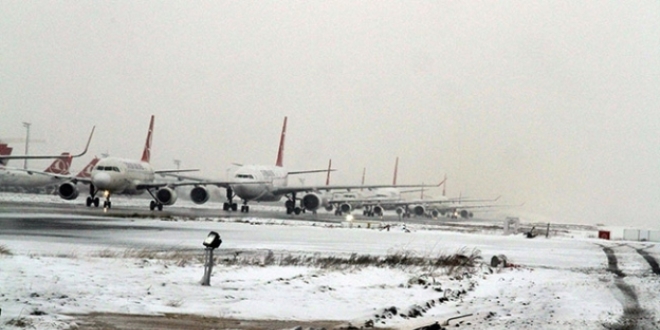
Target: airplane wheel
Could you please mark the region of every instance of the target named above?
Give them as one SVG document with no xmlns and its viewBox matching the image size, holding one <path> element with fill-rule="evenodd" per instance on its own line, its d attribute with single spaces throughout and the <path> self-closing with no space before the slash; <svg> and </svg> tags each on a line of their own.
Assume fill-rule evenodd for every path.
<svg viewBox="0 0 660 330">
<path fill-rule="evenodd" d="M 249 207 L 247 204 L 245 207 L 245 213 L 249 213 Z"/>
<path fill-rule="evenodd" d="M 240 212 L 243 213 L 245 212 L 245 205 L 241 205 L 241 207 Z"/>
<path fill-rule="evenodd" d="M 294 208 L 288 207 L 286 209 L 286 214 L 292 214 L 294 210 L 292 209 Z"/>
<path fill-rule="evenodd" d="M 152 200 L 150 203 L 149 207 L 151 211 L 154 211 L 156 207 L 156 205 L 155 201 Z"/>
<path fill-rule="evenodd" d="M 162 211 L 163 209 L 163 204 L 158 203 L 160 204 L 157 205 L 158 211 Z"/>
<path fill-rule="evenodd" d="M 111 203 L 109 200 L 107 203 L 107 208 L 110 209 L 112 204 Z"/>
<path fill-rule="evenodd" d="M 230 207 L 230 204 L 226 202 L 224 203 L 223 204 L 223 211 L 229 211 Z"/>
<path fill-rule="evenodd" d="M 232 203 L 231 207 L 232 211 L 237 211 L 238 207 L 239 206 L 235 203 Z"/>
<path fill-rule="evenodd" d="M 87 197 L 86 202 L 86 206 L 89 207 L 92 205 L 93 201 L 94 200 L 90 197 Z"/>
<path fill-rule="evenodd" d="M 294 204 L 293 201 L 289 200 L 288 199 L 285 203 L 285 207 L 288 209 L 292 209 L 294 208 Z"/>
<path fill-rule="evenodd" d="M 294 212 L 297 216 L 298 215 L 301 213 L 301 209 L 300 207 L 296 207 L 295 209 L 294 207 Z"/>
</svg>

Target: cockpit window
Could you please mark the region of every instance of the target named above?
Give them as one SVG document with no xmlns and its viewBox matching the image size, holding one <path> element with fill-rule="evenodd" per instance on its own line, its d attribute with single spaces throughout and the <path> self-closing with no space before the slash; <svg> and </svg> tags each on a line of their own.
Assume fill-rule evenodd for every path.
<svg viewBox="0 0 660 330">
<path fill-rule="evenodd" d="M 254 176 L 250 174 L 236 174 L 235 178 L 248 179 L 254 179 Z"/>
<path fill-rule="evenodd" d="M 118 167 L 108 166 L 98 166 L 97 165 L 96 170 L 101 171 L 109 171 L 120 172 L 119 168 Z"/>
</svg>

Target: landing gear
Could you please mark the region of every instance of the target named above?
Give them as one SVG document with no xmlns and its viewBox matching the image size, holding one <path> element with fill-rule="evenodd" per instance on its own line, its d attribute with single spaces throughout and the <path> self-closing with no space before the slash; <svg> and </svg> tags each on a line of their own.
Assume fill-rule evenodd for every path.
<svg viewBox="0 0 660 330">
<path fill-rule="evenodd" d="M 162 211 L 163 209 L 163 204 L 153 200 L 150 202 L 150 206 L 149 206 L 151 211 L 158 209 L 158 211 Z"/>
<path fill-rule="evenodd" d="M 93 184 L 90 184 L 90 196 L 87 197 L 86 202 L 86 206 L 88 207 L 92 207 L 90 206 L 94 205 L 94 207 L 98 207 L 100 203 L 100 201 L 98 197 L 95 197 L 95 196 L 97 192 Z M 104 206 L 105 208 L 105 204 L 104 202 Z"/>
<path fill-rule="evenodd" d="M 242 204 L 241 207 L 241 212 L 244 213 L 249 213 L 249 206 L 247 205 L 247 201 L 245 201 L 243 206 Z"/>
<path fill-rule="evenodd" d="M 286 214 L 293 214 L 298 215 L 301 213 L 305 213 L 305 211 L 303 208 L 296 206 L 296 194 L 292 192 L 291 197 L 291 198 L 286 201 L 285 204 L 286 210 Z"/>
<path fill-rule="evenodd" d="M 233 203 L 233 199 L 234 195 L 232 189 L 228 187 L 227 189 L 226 187 L 226 197 L 228 202 L 223 203 L 223 210 L 226 211 L 237 211 L 238 205 L 235 203 Z M 246 205 L 245 205 L 241 207 L 241 212 L 243 212 L 244 208 L 244 206 L 248 206 Z M 249 208 L 246 209 L 249 210 Z"/>
</svg>

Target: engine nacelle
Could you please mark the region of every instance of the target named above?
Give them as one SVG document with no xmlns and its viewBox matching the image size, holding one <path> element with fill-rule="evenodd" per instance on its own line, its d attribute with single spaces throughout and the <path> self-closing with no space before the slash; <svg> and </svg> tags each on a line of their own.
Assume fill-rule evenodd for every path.
<svg viewBox="0 0 660 330">
<path fill-rule="evenodd" d="M 175 203 L 178 197 L 178 196 L 177 192 L 173 189 L 168 187 L 163 187 L 158 190 L 155 195 L 158 202 L 164 205 L 171 205 Z"/>
<path fill-rule="evenodd" d="M 412 208 L 412 213 L 417 216 L 423 216 L 426 212 L 426 210 L 424 206 L 422 205 L 417 205 L 413 207 Z"/>
<path fill-rule="evenodd" d="M 334 208 L 332 204 L 329 204 L 325 206 L 325 210 L 329 212 L 333 211 Z"/>
<path fill-rule="evenodd" d="M 405 208 L 403 207 L 397 207 L 395 210 L 396 214 L 400 216 L 401 215 L 405 213 Z"/>
<path fill-rule="evenodd" d="M 191 190 L 190 195 L 191 200 L 196 204 L 202 204 L 206 203 L 209 199 L 210 195 L 205 187 L 201 186 L 197 186 Z"/>
<path fill-rule="evenodd" d="M 317 193 L 308 193 L 302 198 L 301 203 L 302 206 L 305 210 L 314 211 L 318 209 L 323 206 L 327 206 L 328 205 L 326 197 L 323 196 Z"/>
<path fill-rule="evenodd" d="M 459 213 L 462 218 L 471 218 L 473 215 L 473 213 L 466 210 L 461 210 L 460 213 Z"/>
<path fill-rule="evenodd" d="M 69 200 L 73 200 L 77 198 L 79 194 L 77 187 L 74 183 L 70 182 L 66 182 L 61 184 L 58 188 L 58 194 L 62 199 Z"/>
<path fill-rule="evenodd" d="M 352 211 L 352 207 L 351 204 L 347 203 L 342 203 L 339 207 L 342 213 L 348 214 Z"/>
<path fill-rule="evenodd" d="M 436 218 L 440 215 L 440 211 L 436 210 L 438 209 L 434 209 L 430 211 L 430 215 L 435 218 Z"/>
<path fill-rule="evenodd" d="M 375 205 L 372 210 L 374 214 L 374 215 L 381 216 L 383 215 L 384 210 L 382 206 L 378 205 Z"/>
</svg>

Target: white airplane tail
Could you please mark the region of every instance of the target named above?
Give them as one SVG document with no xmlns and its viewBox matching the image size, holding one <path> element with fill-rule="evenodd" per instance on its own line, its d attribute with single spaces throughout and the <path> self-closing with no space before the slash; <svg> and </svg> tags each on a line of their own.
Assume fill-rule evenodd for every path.
<svg viewBox="0 0 660 330">
<path fill-rule="evenodd" d="M 12 152 L 13 148 L 12 147 L 8 147 L 8 145 L 4 143 L 0 144 L 0 156 L 10 156 Z M 8 159 L 6 159 L 0 158 L 0 166 L 6 166 L 8 162 Z"/>
</svg>

